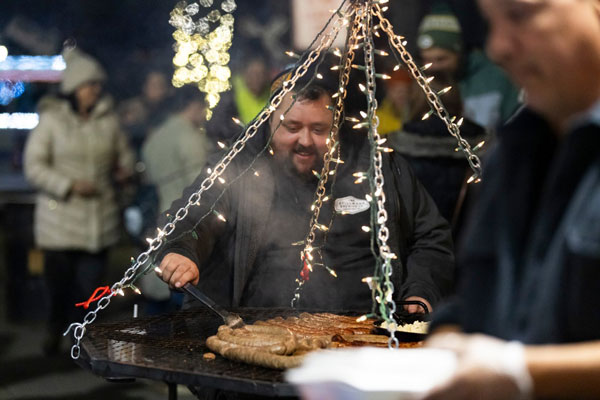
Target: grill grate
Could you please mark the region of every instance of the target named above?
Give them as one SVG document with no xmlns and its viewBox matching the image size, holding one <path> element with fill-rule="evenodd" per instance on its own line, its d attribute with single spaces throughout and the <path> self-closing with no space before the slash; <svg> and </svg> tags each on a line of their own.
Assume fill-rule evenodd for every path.
<svg viewBox="0 0 600 400">
<path fill-rule="evenodd" d="M 296 394 L 292 386 L 283 381 L 283 371 L 269 369 L 228 360 L 217 354 L 215 360 L 204 360 L 203 354 L 210 351 L 205 344 L 206 338 L 216 333 L 218 327 L 223 323 L 221 319 L 206 308 L 200 307 L 169 314 L 110 322 L 99 323 L 89 326 L 86 334 L 82 340 L 82 356 L 79 361 L 82 366 L 90 369 L 96 374 L 107 377 L 139 377 L 194 386 L 207 386 L 219 389 L 269 396 L 290 396 Z M 301 311 L 289 309 L 234 309 L 248 324 L 278 316 L 286 317 L 299 315 Z"/>
<path fill-rule="evenodd" d="M 170 314 L 111 322 L 100 323 L 89 326 L 82 342 L 83 357 L 89 365 L 83 365 L 103 376 L 134 376 L 174 382 L 189 385 L 207 385 L 221 389 L 265 395 L 295 395 L 292 386 L 284 382 L 282 371 L 244 364 L 228 360 L 217 354 L 214 360 L 204 360 L 203 354 L 210 351 L 205 344 L 206 338 L 216 333 L 218 326 L 223 323 L 221 319 L 205 308 L 196 308 Z M 287 309 L 241 309 L 237 311 L 247 323 L 279 316 L 299 315 L 299 311 Z"/>
</svg>

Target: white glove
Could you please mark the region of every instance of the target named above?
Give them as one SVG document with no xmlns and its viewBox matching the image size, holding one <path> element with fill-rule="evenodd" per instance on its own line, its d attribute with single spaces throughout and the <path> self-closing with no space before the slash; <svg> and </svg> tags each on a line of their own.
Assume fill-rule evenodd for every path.
<svg viewBox="0 0 600 400">
<path fill-rule="evenodd" d="M 427 346 L 453 350 L 458 355 L 458 367 L 454 376 L 447 382 L 433 389 L 425 398 L 429 400 L 438 399 L 463 399 L 474 398 L 497 399 L 517 399 L 522 400 L 531 398 L 533 390 L 533 382 L 525 362 L 524 346 L 518 342 L 507 342 L 488 336 L 478 334 L 474 335 L 468 335 L 456 333 L 440 333 L 432 336 L 427 342 Z"/>
</svg>

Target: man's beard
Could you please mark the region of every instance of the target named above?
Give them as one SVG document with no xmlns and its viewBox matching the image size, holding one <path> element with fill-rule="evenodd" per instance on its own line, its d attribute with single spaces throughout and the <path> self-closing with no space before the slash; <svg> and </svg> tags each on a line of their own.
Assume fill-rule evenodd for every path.
<svg viewBox="0 0 600 400">
<path fill-rule="evenodd" d="M 289 153 L 286 158 L 280 161 L 286 174 L 299 177 L 302 180 L 308 182 L 317 178 L 313 172 L 313 170 L 317 171 L 320 175 L 323 165 L 323 160 L 314 147 L 307 148 L 301 145 L 297 145 L 293 150 L 293 151 Z M 316 160 L 312 167 L 306 171 L 299 171 L 293 162 L 293 157 L 295 152 L 302 152 L 314 154 L 316 155 Z"/>
</svg>

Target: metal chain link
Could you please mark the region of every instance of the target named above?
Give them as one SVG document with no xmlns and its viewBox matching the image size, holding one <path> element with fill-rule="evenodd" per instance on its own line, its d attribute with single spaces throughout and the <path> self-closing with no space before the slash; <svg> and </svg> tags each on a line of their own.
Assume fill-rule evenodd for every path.
<svg viewBox="0 0 600 400">
<path fill-rule="evenodd" d="M 402 42 L 401 38 L 394 34 L 392 24 L 384 17 L 380 4 L 374 4 L 373 14 L 377 16 L 379 20 L 379 24 L 384 32 L 387 34 L 390 45 L 397 50 L 404 63 L 409 69 L 411 74 L 425 94 L 428 102 L 434 109 L 437 115 L 445 124 L 450 134 L 457 139 L 459 148 L 465 153 L 468 162 L 474 172 L 474 179 L 479 179 L 482 175 L 480 158 L 472 151 L 470 144 L 461 136 L 459 126 L 453 122 L 447 111 L 441 101 L 438 94 L 431 89 L 426 78 L 419 67 L 415 63 L 412 56 L 406 49 Z"/>
<path fill-rule="evenodd" d="M 66 336 L 72 329 L 75 342 L 71 349 L 71 357 L 76 360 L 80 355 L 80 342 L 85 334 L 86 326 L 94 322 L 97 316 L 98 311 L 107 307 L 112 297 L 130 283 L 139 268 L 147 263 L 152 253 L 159 249 L 164 242 L 165 238 L 174 232 L 176 223 L 184 219 L 188 214 L 190 207 L 198 205 L 201 199 L 202 193 L 211 188 L 217 178 L 221 176 L 233 159 L 245 148 L 246 142 L 254 136 L 261 125 L 267 121 L 280 104 L 282 100 L 294 87 L 297 80 L 306 74 L 311 64 L 317 60 L 324 49 L 328 49 L 339 31 L 344 24 L 345 16 L 337 14 L 330 32 L 322 36 L 316 48 L 310 52 L 305 61 L 293 71 L 292 76 L 283 82 L 282 89 L 271 100 L 268 107 L 264 108 L 258 116 L 245 130 L 243 134 L 231 147 L 228 152 L 218 163 L 207 178 L 203 180 L 199 189 L 188 198 L 187 204 L 176 212 L 174 220 L 164 225 L 163 229 L 158 229 L 158 235 L 149 241 L 149 248 L 144 252 L 140 254 L 132 265 L 125 273 L 123 278 L 112 286 L 109 293 L 101 298 L 98 302 L 95 309 L 86 314 L 82 323 L 72 323 L 62 335 Z"/>
<path fill-rule="evenodd" d="M 326 186 L 329 176 L 332 157 L 337 151 L 337 158 L 339 159 L 340 146 L 338 142 L 339 128 L 342 123 L 342 119 L 344 108 L 344 100 L 347 94 L 346 88 L 348 83 L 354 57 L 354 47 L 358 41 L 357 36 L 360 18 L 356 12 L 356 7 L 353 7 L 346 18 L 350 18 L 354 13 L 354 20 L 352 24 L 350 36 L 348 43 L 348 52 L 345 58 L 344 65 L 340 74 L 340 81 L 339 90 L 336 97 L 336 104 L 334 109 L 333 122 L 332 127 L 327 144 L 327 150 L 324 155 L 323 164 L 317 189 L 315 194 L 316 198 L 313 203 L 314 207 L 309 226 L 309 231 L 305 239 L 305 247 L 300 253 L 303 269 L 305 263 L 309 266 L 312 259 L 313 243 L 315 239 L 315 232 L 317 228 L 321 208 L 326 192 Z M 296 288 L 291 303 L 291 307 L 294 307 L 300 298 L 300 291 L 305 280 L 301 275 Z M 334 162 L 334 171 L 337 170 L 338 163 Z"/>
<path fill-rule="evenodd" d="M 376 88 L 375 78 L 374 45 L 372 35 L 373 26 L 372 15 L 372 2 L 365 6 L 364 21 L 362 25 L 362 31 L 364 38 L 364 50 L 367 100 L 368 106 L 367 113 L 369 121 L 369 140 L 371 144 L 372 166 L 372 179 L 371 183 L 372 197 L 377 206 L 374 223 L 376 227 L 377 242 L 379 253 L 379 259 L 377 263 L 379 270 L 376 274 L 382 273 L 375 283 L 376 289 L 379 293 L 380 315 L 388 324 L 388 329 L 390 333 L 390 338 L 388 344 L 390 348 L 399 346 L 398 340 L 393 333 L 397 324 L 393 315 L 396 310 L 396 305 L 393 299 L 394 288 L 391 278 L 393 273 L 392 264 L 392 259 L 396 257 L 391 251 L 387 243 L 389 236 L 389 231 L 387 227 L 388 216 L 385 206 L 386 198 L 384 190 L 385 181 L 382 168 L 382 150 L 379 146 L 382 141 L 378 131 L 379 120 L 376 114 L 378 103 L 375 96 Z M 383 282 L 384 289 L 380 288 Z"/>
</svg>

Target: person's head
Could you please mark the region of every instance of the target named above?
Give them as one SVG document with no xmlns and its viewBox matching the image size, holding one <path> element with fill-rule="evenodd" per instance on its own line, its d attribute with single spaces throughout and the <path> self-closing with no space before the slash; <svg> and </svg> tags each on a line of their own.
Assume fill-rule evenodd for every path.
<svg viewBox="0 0 600 400">
<path fill-rule="evenodd" d="M 478 0 L 483 14 L 489 23 L 489 32 L 487 50 L 490 58 L 506 70 L 516 84 L 525 90 L 527 103 L 559 126 L 564 124 L 572 115 L 588 108 L 600 97 L 600 1 L 596 0 Z"/>
<path fill-rule="evenodd" d="M 150 70 L 146 76 L 143 84 L 142 91 L 143 95 L 147 102 L 154 104 L 158 104 L 170 94 L 171 86 L 168 78 L 166 74 L 159 70 Z"/>
<path fill-rule="evenodd" d="M 194 126 L 199 127 L 203 125 L 206 121 L 206 104 L 203 95 L 197 87 L 185 85 L 183 87 L 176 89 L 175 94 L 171 103 L 173 110 L 181 115 L 193 124 Z"/>
<path fill-rule="evenodd" d="M 448 8 L 438 5 L 430 14 L 424 17 L 419 26 L 417 42 L 423 64 L 432 64 L 427 73 L 436 76 L 442 76 L 446 79 L 450 79 L 456 77 L 460 66 L 463 48 L 462 34 L 460 24 L 457 18 L 452 14 Z"/>
<path fill-rule="evenodd" d="M 411 83 L 411 77 L 409 73 L 406 69 L 402 68 L 394 71 L 390 74 L 390 79 L 385 81 L 386 98 L 389 99 L 396 110 L 404 110 L 407 106 L 409 100 Z"/>
<path fill-rule="evenodd" d="M 332 88 L 314 81 L 305 86 L 299 81 L 295 87 L 300 91 L 288 93 L 283 99 L 280 105 L 273 113 L 270 120 L 270 128 L 273 133 L 271 144 L 276 159 L 283 164 L 285 168 L 305 178 L 312 176 L 312 170 L 320 171 L 324 155 L 327 150 L 327 141 L 333 124 L 333 112 L 330 107 L 332 103 Z M 288 109 L 292 105 L 282 121 L 281 117 Z"/>
<path fill-rule="evenodd" d="M 462 117 L 463 111 L 462 100 L 458 84 L 454 81 L 446 81 L 442 79 L 437 79 L 430 82 L 430 87 L 434 92 L 438 92 L 451 85 L 451 90 L 440 97 L 445 108 L 451 117 L 455 116 L 458 118 Z M 414 84 L 411 91 L 409 108 L 410 112 L 409 117 L 409 121 L 421 121 L 424 114 L 432 110 L 422 89 L 415 83 Z"/>
<path fill-rule="evenodd" d="M 255 96 L 259 96 L 265 93 L 268 88 L 269 82 L 270 81 L 269 70 L 266 59 L 261 56 L 257 56 L 250 58 L 244 66 L 242 73 L 243 78 L 245 83 L 248 88 Z"/>
<path fill-rule="evenodd" d="M 68 48 L 63 53 L 66 65 L 60 84 L 60 90 L 63 95 L 73 98 L 75 102 L 75 109 L 87 112 L 97 103 L 102 93 L 103 83 L 106 79 L 106 74 L 103 68 L 95 59 L 75 48 Z"/>
</svg>

